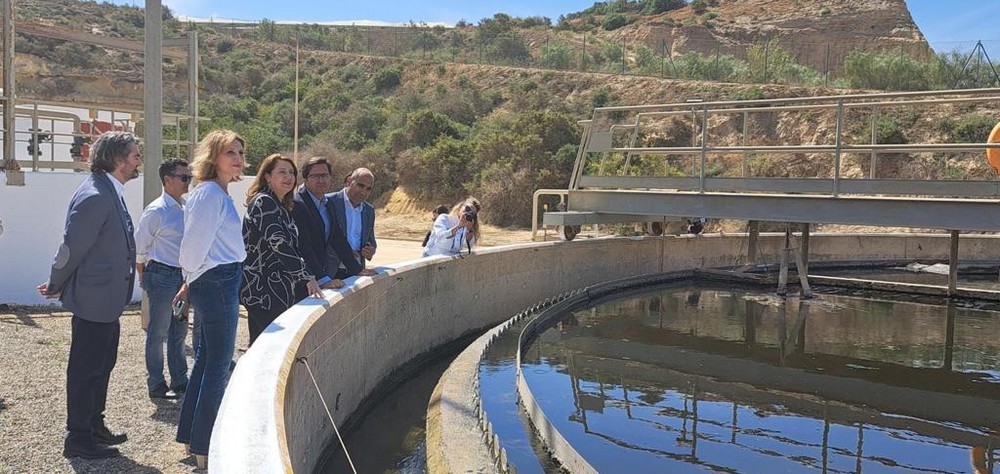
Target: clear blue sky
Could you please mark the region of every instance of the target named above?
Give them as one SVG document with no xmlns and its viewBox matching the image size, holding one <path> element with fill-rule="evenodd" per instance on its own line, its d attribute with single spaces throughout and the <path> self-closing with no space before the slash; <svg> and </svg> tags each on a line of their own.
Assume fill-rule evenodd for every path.
<svg viewBox="0 0 1000 474">
<path fill-rule="evenodd" d="M 333 21 L 371 20 L 398 23 L 404 23 L 409 21 L 452 24 L 462 19 L 474 23 L 497 12 L 502 12 L 515 16 L 548 16 L 554 21 L 562 14 L 581 10 L 593 4 L 594 0 L 396 0 L 333 2 L 321 0 L 264 1 L 260 0 L 162 0 L 176 15 L 204 18 L 214 17 L 247 20 L 258 20 L 264 18 L 280 21 L 326 22 Z M 948 50 L 979 39 L 991 41 L 993 48 L 1000 46 L 1000 31 L 994 26 L 1000 17 L 1000 0 L 906 0 L 915 21 L 930 43 L 938 50 Z M 112 0 L 113 3 L 143 6 L 145 0 Z"/>
</svg>

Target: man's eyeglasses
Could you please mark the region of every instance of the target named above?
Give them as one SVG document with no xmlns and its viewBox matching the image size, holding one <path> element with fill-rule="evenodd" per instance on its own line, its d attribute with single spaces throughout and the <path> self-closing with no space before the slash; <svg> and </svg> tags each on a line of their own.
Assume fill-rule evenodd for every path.
<svg viewBox="0 0 1000 474">
<path fill-rule="evenodd" d="M 187 183 L 191 181 L 193 177 L 192 175 L 185 174 L 177 175 L 171 174 L 170 176 L 176 179 L 178 179 L 185 183 Z"/>
</svg>

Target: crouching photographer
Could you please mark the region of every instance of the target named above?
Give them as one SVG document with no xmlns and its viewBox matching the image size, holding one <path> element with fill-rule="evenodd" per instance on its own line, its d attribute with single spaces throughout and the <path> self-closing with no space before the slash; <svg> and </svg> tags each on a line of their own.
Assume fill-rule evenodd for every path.
<svg viewBox="0 0 1000 474">
<path fill-rule="evenodd" d="M 481 205 L 477 199 L 469 197 L 452 208 L 449 214 L 438 215 L 431 232 L 422 256 L 441 255 L 461 255 L 465 250 L 469 255 L 479 236 L 480 230 L 478 215 L 481 209 Z"/>
</svg>

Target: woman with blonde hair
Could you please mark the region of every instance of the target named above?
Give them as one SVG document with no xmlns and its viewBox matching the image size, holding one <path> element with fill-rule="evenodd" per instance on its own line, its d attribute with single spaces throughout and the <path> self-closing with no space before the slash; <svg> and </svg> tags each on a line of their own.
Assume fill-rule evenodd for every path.
<svg viewBox="0 0 1000 474">
<path fill-rule="evenodd" d="M 479 201 L 471 196 L 454 206 L 449 214 L 438 215 L 422 256 L 441 255 L 460 255 L 466 248 L 470 255 L 480 235 L 478 214 L 481 209 L 481 205 Z"/>
<path fill-rule="evenodd" d="M 207 134 L 198 145 L 192 165 L 193 175 L 200 182 L 189 194 L 185 207 L 184 228 L 179 260 L 191 304 L 196 308 L 195 360 L 182 406 L 176 440 L 187 445 L 189 452 L 195 455 L 197 466 L 206 467 L 212 430 L 225 389 L 234 351 L 239 311 L 239 292 L 243 279 L 242 265 L 246 257 L 240 217 L 228 192 L 229 183 L 240 180 L 245 166 L 245 140 L 230 130 L 216 130 Z"/>
<path fill-rule="evenodd" d="M 270 323 L 296 302 L 295 293 L 296 287 L 304 282 L 309 296 L 322 298 L 323 294 L 314 276 L 308 270 L 304 261 L 298 252 L 299 233 L 290 213 L 293 206 L 293 191 L 297 183 L 297 169 L 293 161 L 279 154 L 271 154 L 261 164 L 256 177 L 247 192 L 247 212 L 243 221 L 243 235 L 247 256 L 244 268 L 244 281 L 240 295 L 241 302 L 247 309 L 251 345 Z"/>
</svg>

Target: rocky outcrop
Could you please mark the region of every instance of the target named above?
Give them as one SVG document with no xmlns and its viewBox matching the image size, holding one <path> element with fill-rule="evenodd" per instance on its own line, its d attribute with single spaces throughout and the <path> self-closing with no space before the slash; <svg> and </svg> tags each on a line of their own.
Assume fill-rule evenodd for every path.
<svg viewBox="0 0 1000 474">
<path fill-rule="evenodd" d="M 891 52 L 915 58 L 929 58 L 933 52 L 909 13 L 904 0 L 714 0 L 706 10 L 697 13 L 689 6 L 629 25 L 607 34 L 617 40 L 643 43 L 657 51 L 666 50 L 675 56 L 690 52 L 696 52 L 708 55 L 727 54 L 743 59 L 749 46 L 774 40 L 800 63 L 822 72 L 838 72 L 848 54 L 858 50 Z"/>
</svg>

